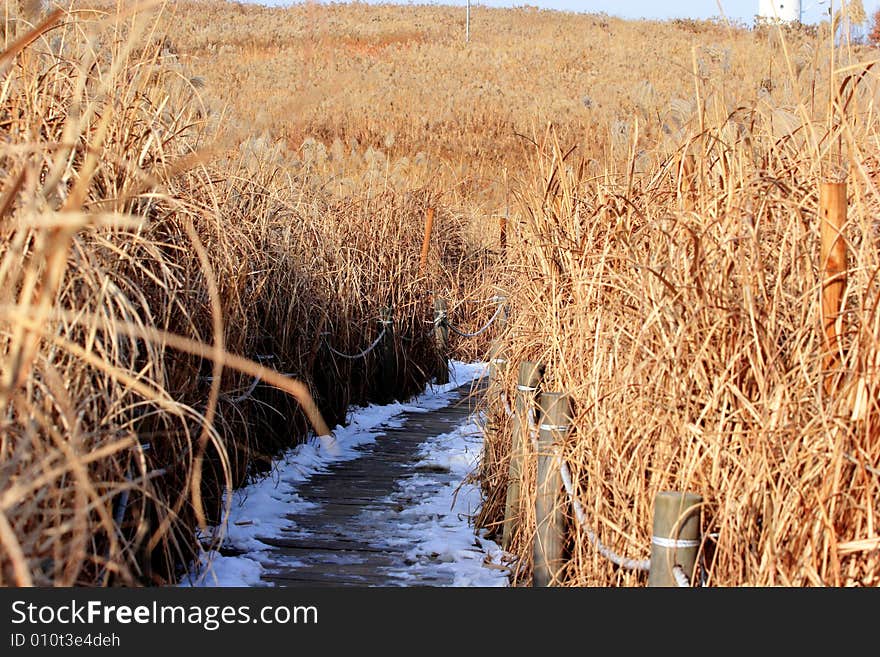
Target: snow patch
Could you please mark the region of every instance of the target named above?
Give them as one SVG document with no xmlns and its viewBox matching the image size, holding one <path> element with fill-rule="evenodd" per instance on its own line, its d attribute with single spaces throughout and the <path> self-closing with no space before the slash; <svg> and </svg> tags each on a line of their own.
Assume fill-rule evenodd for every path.
<svg viewBox="0 0 880 657">
<path fill-rule="evenodd" d="M 383 429 L 402 426 L 400 416 L 406 412 L 428 412 L 448 405 L 456 388 L 485 374 L 488 364 L 451 361 L 450 379 L 448 384 L 432 384 L 421 394 L 408 402 L 350 408 L 347 426 L 337 425 L 330 437 L 312 437 L 278 458 L 265 478 L 232 492 L 229 517 L 222 526 L 209 527 L 202 540 L 209 543 L 221 537 L 223 546 L 243 553 L 239 556 L 224 556 L 214 550 L 204 550 L 180 582 L 180 586 L 253 586 L 270 585 L 260 580 L 272 549 L 257 537 L 280 536 L 283 529 L 291 529 L 291 521 L 285 516 L 315 507 L 297 494 L 297 488 L 314 474 L 326 471 L 330 463 L 358 458 L 357 447 L 374 441 Z M 408 556 L 415 562 L 439 561 L 454 573 L 454 586 L 502 586 L 507 584 L 506 571 L 482 567 L 484 561 L 500 564 L 501 551 L 495 543 L 475 534 L 468 520 L 480 503 L 479 488 L 464 483 L 458 491 L 451 483 L 437 494 L 402 512 L 401 525 L 413 547 Z M 422 465 L 441 467 L 463 478 L 478 462 L 482 438 L 475 423 L 469 422 L 449 433 L 433 438 L 424 447 Z M 404 492 L 414 492 L 420 487 L 419 477 L 405 481 Z"/>
</svg>

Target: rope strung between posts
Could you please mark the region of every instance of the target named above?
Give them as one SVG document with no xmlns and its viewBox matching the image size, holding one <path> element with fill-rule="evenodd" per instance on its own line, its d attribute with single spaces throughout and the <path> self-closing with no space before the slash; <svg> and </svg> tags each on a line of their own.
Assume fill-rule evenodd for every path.
<svg viewBox="0 0 880 657">
<path fill-rule="evenodd" d="M 503 303 L 507 298 L 501 295 L 500 295 L 496 295 L 485 299 L 465 299 L 459 303 L 483 304 L 498 303 Z"/>
<path fill-rule="evenodd" d="M 243 394 L 233 398 L 230 400 L 234 403 L 240 403 L 248 399 L 252 395 L 260 381 L 260 377 L 254 377 L 253 381 L 247 390 Z"/>
<path fill-rule="evenodd" d="M 376 348 L 385 336 L 388 330 L 388 326 L 392 324 L 392 321 L 383 319 L 378 321 L 383 327 L 380 333 L 372 343 L 362 351 L 355 354 L 347 354 L 334 349 L 325 339 L 324 343 L 331 352 L 336 355 L 343 358 L 354 360 L 366 357 L 370 353 Z M 330 333 L 324 332 L 321 337 L 328 335 Z"/>
<path fill-rule="evenodd" d="M 617 554 L 603 544 L 596 534 L 588 527 L 586 513 L 581 503 L 575 498 L 571 474 L 566 462 L 560 456 L 560 474 L 570 503 L 573 507 L 578 524 L 601 555 L 622 568 L 631 570 L 650 571 L 650 559 L 642 560 L 628 559 Z M 537 428 L 531 410 L 528 414 L 528 422 L 534 443 L 534 430 Z M 537 388 L 525 386 L 517 386 L 524 391 L 533 391 Z M 510 416 L 514 415 L 505 401 L 505 412 Z"/>
<path fill-rule="evenodd" d="M 604 545 L 595 533 L 588 526 L 586 512 L 582 504 L 575 497 L 571 474 L 567 464 L 560 456 L 560 473 L 569 502 L 573 508 L 579 526 L 600 554 L 613 563 L 624 569 L 640 571 L 650 571 L 651 559 L 644 559 L 640 560 L 623 557 Z M 673 570 L 673 575 L 679 587 L 691 587 L 688 578 L 681 566 L 676 565 Z M 504 411 L 508 417 L 512 417 L 514 413 L 507 402 L 506 395 L 502 392 L 502 400 Z M 527 420 L 532 434 L 536 428 L 533 415 L 529 411 Z M 527 391 L 534 391 L 534 388 L 526 386 L 518 386 L 518 388 Z M 541 427 L 552 430 L 561 428 L 545 425 Z M 660 544 L 664 539 L 653 537 L 653 541 Z M 670 539 L 665 540 L 671 540 L 674 546 L 684 542 Z"/>
<path fill-rule="evenodd" d="M 486 324 L 478 330 L 471 333 L 465 332 L 450 323 L 445 309 L 438 311 L 434 319 L 425 321 L 431 327 L 425 332 L 425 337 L 430 336 L 439 327 L 445 327 L 463 338 L 471 338 L 479 336 L 489 329 L 502 314 L 505 310 L 504 304 L 506 297 L 497 295 L 487 299 L 467 300 L 462 303 L 494 303 L 498 304 L 495 312 Z M 342 358 L 353 360 L 365 357 L 380 344 L 387 332 L 387 328 L 393 321 L 380 319 L 383 329 L 373 342 L 363 350 L 355 354 L 347 354 L 339 351 L 332 347 L 326 339 L 330 332 L 325 332 L 321 334 L 325 344 L 332 353 Z M 401 336 L 401 341 L 412 342 L 416 338 Z M 425 295 L 432 295 L 433 291 L 427 291 Z"/>
<path fill-rule="evenodd" d="M 561 459 L 560 471 L 565 489 L 569 500 L 573 507 L 579 525 L 600 554 L 615 564 L 625 569 L 631 570 L 650 571 L 650 559 L 642 560 L 631 559 L 620 556 L 604 545 L 596 535 L 587 525 L 586 513 L 580 502 L 574 497 L 574 493 L 571 475 L 566 462 Z"/>
<path fill-rule="evenodd" d="M 471 338 L 479 336 L 491 327 L 504 310 L 503 302 L 499 304 L 490 320 L 481 328 L 475 332 L 471 333 L 464 332 L 448 322 L 445 313 L 440 313 L 435 321 L 436 322 L 444 322 L 448 328 L 456 334 L 464 338 Z"/>
<path fill-rule="evenodd" d="M 244 402 L 252 396 L 262 379 L 258 376 L 255 376 L 247 389 L 240 395 L 232 397 L 229 393 L 221 393 L 221 397 L 235 404 Z M 277 358 L 274 354 L 256 354 L 253 358 L 261 363 L 265 361 L 273 360 Z M 213 382 L 214 376 L 203 376 L 198 379 L 207 382 Z M 295 376 L 295 373 L 281 373 L 285 376 Z"/>
</svg>

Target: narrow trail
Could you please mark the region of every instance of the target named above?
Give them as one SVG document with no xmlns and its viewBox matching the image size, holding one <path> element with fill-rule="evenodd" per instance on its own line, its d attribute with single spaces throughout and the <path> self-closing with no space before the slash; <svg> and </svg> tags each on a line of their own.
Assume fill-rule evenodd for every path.
<svg viewBox="0 0 880 657">
<path fill-rule="evenodd" d="M 346 428 L 337 427 L 338 444 L 327 454 L 327 446 L 301 446 L 278 465 L 276 476 L 239 492 L 222 556 L 215 553 L 199 574 L 197 585 L 315 586 L 506 586 L 508 572 L 500 565 L 501 549 L 468 523 L 479 503 L 479 489 L 462 481 L 476 465 L 483 442 L 475 411 L 476 398 L 485 386 L 475 366 L 466 366 L 449 385 L 430 390 L 405 404 L 369 407 L 356 412 Z"/>
<path fill-rule="evenodd" d="M 262 578 L 284 586 L 347 585 L 453 585 L 454 574 L 430 559 L 419 562 L 407 553 L 412 547 L 408 511 L 436 495 L 444 487 L 458 482 L 451 470 L 439 466 L 420 464 L 419 449 L 427 439 L 447 433 L 465 421 L 473 410 L 469 394 L 472 385 L 466 384 L 455 390 L 457 399 L 449 406 L 426 414 L 411 411 L 403 414 L 401 427 L 383 429 L 375 442 L 359 447 L 363 455 L 356 459 L 335 464 L 326 473 L 312 477 L 302 497 L 315 506 L 288 516 L 292 523 L 279 538 L 259 537 L 263 542 L 276 549 L 267 554 L 270 566 Z"/>
</svg>

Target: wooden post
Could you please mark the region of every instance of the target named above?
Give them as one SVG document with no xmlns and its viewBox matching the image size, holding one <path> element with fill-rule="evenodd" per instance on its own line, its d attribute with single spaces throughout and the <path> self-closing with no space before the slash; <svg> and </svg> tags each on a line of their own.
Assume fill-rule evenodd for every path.
<svg viewBox="0 0 880 657">
<path fill-rule="evenodd" d="M 426 213 L 425 228 L 419 264 L 419 269 L 418 274 L 420 278 L 423 275 L 426 267 L 429 250 L 430 241 L 434 220 L 435 211 L 433 207 L 429 207 Z"/>
<path fill-rule="evenodd" d="M 504 383 L 507 367 L 507 361 L 502 350 L 502 343 L 496 339 L 489 348 L 489 380 L 486 395 L 489 405 L 485 429 L 486 435 L 482 457 L 481 470 L 485 473 L 495 473 L 498 467 L 496 458 L 501 440 L 499 436 L 499 430 L 504 424 L 505 409 L 503 397 Z"/>
<path fill-rule="evenodd" d="M 448 334 L 449 332 L 447 320 L 447 303 L 445 299 L 437 297 L 434 302 L 434 314 L 435 336 L 439 357 L 438 367 L 436 377 L 437 383 L 441 384 L 445 384 L 449 382 L 448 360 L 447 356 Z"/>
<path fill-rule="evenodd" d="M 498 295 L 498 303 L 503 306 L 503 308 L 497 320 L 497 331 L 496 336 L 491 344 L 489 352 L 489 381 L 490 389 L 494 394 L 501 390 L 503 383 L 503 378 L 506 373 L 507 367 L 507 361 L 504 355 L 503 340 L 503 334 L 507 327 L 508 315 L 507 317 L 506 297 Z"/>
<path fill-rule="evenodd" d="M 507 361 L 504 356 L 503 343 L 503 334 L 507 327 L 507 318 L 506 297 L 499 295 L 497 298 L 499 303 L 503 308 L 497 320 L 497 330 L 495 339 L 491 342 L 489 353 L 489 380 L 490 390 L 496 391 L 500 390 L 504 374 L 506 373 Z"/>
<path fill-rule="evenodd" d="M 489 378 L 490 386 L 500 386 L 503 380 L 503 377 L 506 372 L 507 361 L 503 354 L 503 345 L 498 341 L 494 341 L 491 346 L 489 352 Z"/>
<path fill-rule="evenodd" d="M 821 183 L 820 188 L 820 272 L 822 283 L 821 317 L 827 351 L 822 365 L 826 376 L 825 383 L 826 391 L 830 390 L 830 374 L 828 370 L 838 361 L 841 350 L 838 322 L 841 312 L 841 302 L 846 284 L 847 255 L 846 244 L 843 234 L 847 213 L 847 186 L 845 181 L 840 183 Z"/>
<path fill-rule="evenodd" d="M 541 416 L 539 428 L 537 450 L 537 475 L 535 509 L 536 517 L 536 532 L 533 544 L 533 587 L 546 587 L 557 583 L 561 570 L 564 565 L 563 552 L 565 535 L 563 510 L 560 500 L 562 485 L 560 470 L 560 443 L 569 431 L 572 423 L 570 398 L 566 393 L 550 392 L 541 394 L 539 405 Z"/>
<path fill-rule="evenodd" d="M 502 546 L 505 550 L 509 549 L 519 516 L 521 481 L 525 451 L 530 439 L 530 418 L 536 393 L 544 372 L 544 365 L 536 362 L 523 361 L 519 366 L 515 402 L 515 416 L 510 451 L 508 482 L 502 538 Z"/>
<path fill-rule="evenodd" d="M 383 401 L 389 402 L 394 398 L 397 385 L 397 355 L 394 346 L 393 308 L 389 306 L 380 309 L 380 330 L 385 330 L 384 336 L 379 346 L 380 352 L 380 360 L 381 380 L 385 388 L 382 392 Z"/>
<path fill-rule="evenodd" d="M 501 219 L 500 224 L 500 245 L 502 258 L 506 258 L 507 238 L 507 231 L 510 214 L 510 187 L 507 166 L 503 170 L 505 190 L 505 210 L 504 215 Z"/>
<path fill-rule="evenodd" d="M 498 437 L 499 426 L 504 426 L 505 402 L 503 398 L 504 382 L 507 366 L 502 335 L 506 327 L 506 306 L 498 318 L 498 334 L 491 344 L 489 351 L 489 380 L 486 395 L 489 406 L 486 425 L 486 440 L 483 452 L 483 462 L 481 468 L 484 472 L 492 473 L 496 471 L 496 455 L 500 441 Z M 499 303 L 504 304 L 506 299 L 499 296 Z"/>
<path fill-rule="evenodd" d="M 695 566 L 697 554 L 701 543 L 700 513 L 702 497 L 698 494 L 663 491 L 656 496 L 654 509 L 650 567 L 648 587 L 678 587 L 673 571 L 677 565 L 692 584 L 695 574 Z"/>
</svg>

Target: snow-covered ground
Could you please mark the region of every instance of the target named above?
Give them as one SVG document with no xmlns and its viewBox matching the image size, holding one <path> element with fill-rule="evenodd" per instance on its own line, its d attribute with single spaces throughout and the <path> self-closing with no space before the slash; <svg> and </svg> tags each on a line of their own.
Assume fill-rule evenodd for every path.
<svg viewBox="0 0 880 657">
<path fill-rule="evenodd" d="M 417 582 L 420 574 L 432 570 L 452 574 L 453 586 L 506 586 L 508 582 L 507 570 L 500 567 L 503 552 L 497 544 L 484 536 L 484 530 L 475 536 L 473 527 L 468 524 L 467 517 L 475 515 L 481 500 L 479 490 L 474 484 L 460 484 L 474 469 L 479 459 L 482 447 L 482 433 L 475 421 L 469 420 L 451 432 L 429 439 L 421 449 L 422 458 L 418 466 L 434 466 L 456 475 L 456 482 L 445 485 L 439 492 L 400 512 L 397 527 L 398 536 L 395 540 L 402 545 L 411 545 L 406 556 L 418 566 L 396 570 L 397 577 Z M 416 497 L 421 477 L 413 477 L 405 481 L 401 487 L 401 494 Z"/>
<path fill-rule="evenodd" d="M 431 386 L 423 393 L 408 402 L 351 408 L 346 426 L 337 426 L 333 431 L 335 439 L 321 441 L 315 438 L 285 453 L 262 480 L 233 492 L 230 516 L 225 526 L 209 528 L 213 536 L 223 535 L 223 545 L 242 551 L 240 556 L 223 556 L 215 551 L 205 551 L 180 582 L 180 586 L 252 586 L 267 585 L 261 579 L 271 547 L 259 540 L 257 536 L 277 536 L 291 523 L 285 516 L 315 505 L 302 499 L 297 490 L 314 474 L 324 471 L 334 462 L 358 458 L 358 446 L 373 442 L 383 429 L 402 426 L 400 416 L 406 412 L 427 412 L 447 406 L 454 397 L 452 390 L 486 372 L 486 364 L 452 361 L 449 384 Z M 507 571 L 500 567 L 502 552 L 497 544 L 474 531 L 468 520 L 480 505 L 480 491 L 476 485 L 461 482 L 477 465 L 482 446 L 482 435 L 474 419 L 470 419 L 450 432 L 430 439 L 419 449 L 423 474 L 402 481 L 397 494 L 410 495 L 417 503 L 404 509 L 395 519 L 392 543 L 406 548 L 408 562 L 416 567 L 402 568 L 394 574 L 400 580 L 417 577 L 416 573 L 435 568 L 450 576 L 454 586 L 507 586 Z M 422 478 L 429 478 L 428 466 L 436 466 L 456 475 L 455 481 L 426 497 L 417 494 Z"/>
</svg>

